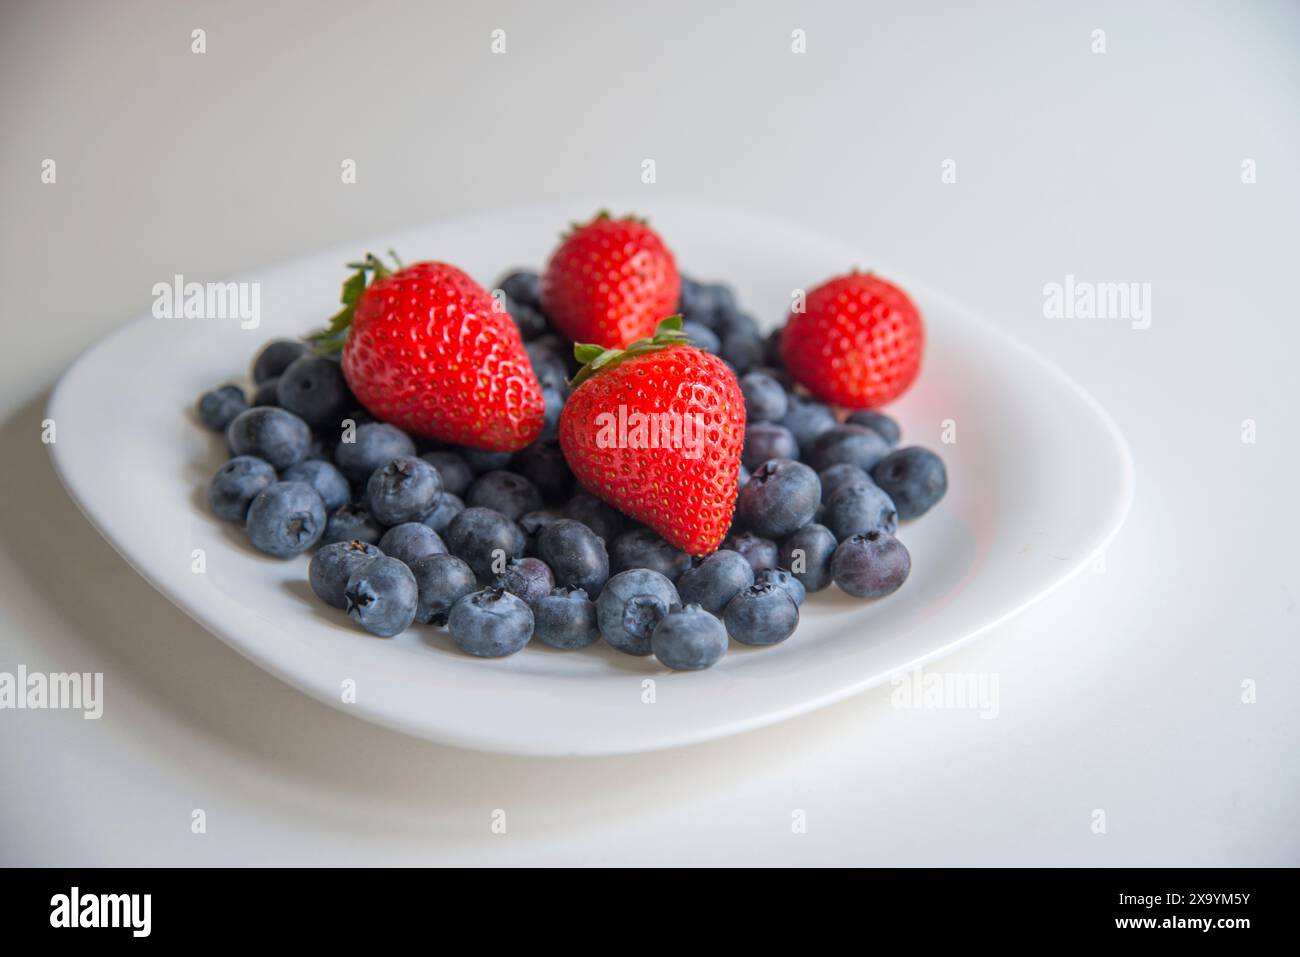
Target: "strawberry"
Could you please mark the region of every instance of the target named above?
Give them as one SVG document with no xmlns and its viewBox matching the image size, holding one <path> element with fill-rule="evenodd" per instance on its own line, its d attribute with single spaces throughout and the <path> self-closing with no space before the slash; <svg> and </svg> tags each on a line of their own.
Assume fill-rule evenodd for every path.
<svg viewBox="0 0 1300 957">
<path fill-rule="evenodd" d="M 719 358 L 687 344 L 678 315 L 662 321 L 653 337 L 631 343 L 625 351 L 586 344 L 575 347 L 575 357 L 586 364 L 573 379 L 574 389 L 560 416 L 559 445 L 574 474 L 590 492 L 653 529 L 674 546 L 696 556 L 713 552 L 727 533 L 734 508 L 746 419 L 744 400 L 734 375 Z"/>
<path fill-rule="evenodd" d="M 365 408 L 379 418 L 417 435 L 492 451 L 514 451 L 531 443 L 543 428 L 544 400 L 515 323 L 488 292 L 458 268 L 442 262 L 420 262 L 391 271 L 376 257 L 368 254 L 363 263 L 349 264 L 357 272 L 343 284 L 343 308 L 315 338 L 319 353 L 342 351 L 341 366 L 348 385 Z"/>
<path fill-rule="evenodd" d="M 804 312 L 792 312 L 781 336 L 781 353 L 789 373 L 824 403 L 858 409 L 875 408 L 895 399 L 911 385 L 919 371 L 924 343 L 923 319 L 914 303 L 901 289 L 876 275 L 854 271 L 827 281 L 807 294 Z"/>
<path fill-rule="evenodd" d="M 602 210 L 589 224 L 575 224 L 552 256 L 541 279 L 541 305 L 554 324 L 569 339 L 617 349 L 653 334 L 658 322 L 677 309 L 681 282 L 672 253 L 645 221 L 630 217 L 615 219 Z"/>
</svg>

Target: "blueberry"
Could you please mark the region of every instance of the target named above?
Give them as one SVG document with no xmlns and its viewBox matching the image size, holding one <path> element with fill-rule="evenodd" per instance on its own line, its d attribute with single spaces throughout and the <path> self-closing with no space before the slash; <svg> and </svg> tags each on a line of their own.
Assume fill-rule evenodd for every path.
<svg viewBox="0 0 1300 957">
<path fill-rule="evenodd" d="M 558 434 L 559 421 L 567 398 L 562 391 L 546 385 L 542 390 L 542 395 L 544 408 L 543 427 L 539 436 L 539 440 L 554 440 Z"/>
<path fill-rule="evenodd" d="M 420 520 L 436 506 L 442 493 L 441 479 L 436 469 L 423 460 L 412 456 L 400 456 L 372 472 L 366 486 L 366 499 L 370 512 L 382 525 L 391 526 Z"/>
<path fill-rule="evenodd" d="M 318 435 L 313 437 L 304 461 L 321 461 L 333 464 L 336 443 L 331 439 L 327 439 Z"/>
<path fill-rule="evenodd" d="M 501 657 L 515 653 L 526 645 L 534 630 L 534 616 L 528 605 L 520 598 L 500 588 L 489 588 L 465 596 L 455 603 L 450 613 L 448 625 L 452 639 L 464 652 L 480 657 Z"/>
<path fill-rule="evenodd" d="M 306 459 L 285 469 L 281 476 L 283 481 L 302 481 L 312 486 L 321 497 L 327 512 L 333 512 L 351 500 L 351 488 L 346 478 L 336 467 L 328 462 L 316 459 Z"/>
<path fill-rule="evenodd" d="M 358 405 L 348 411 L 340 421 L 340 427 L 345 420 L 350 420 L 358 426 L 368 424 L 374 423 L 378 421 L 373 414 L 363 407 Z"/>
<path fill-rule="evenodd" d="M 727 633 L 721 622 L 698 605 L 687 605 L 679 611 L 672 612 L 660 621 L 652 634 L 651 645 L 653 653 L 660 663 L 669 668 L 682 671 L 702 670 L 713 666 L 725 655 L 727 648 Z"/>
<path fill-rule="evenodd" d="M 806 589 L 800 580 L 789 571 L 783 568 L 776 568 L 762 571 L 756 575 L 755 584 L 775 584 L 783 590 L 797 606 L 802 606 L 806 598 Z"/>
<path fill-rule="evenodd" d="M 638 527 L 614 537 L 609 547 L 610 567 L 612 574 L 638 568 L 650 569 L 664 576 L 671 581 L 676 581 L 691 564 L 690 555 L 671 545 L 649 528 Z"/>
<path fill-rule="evenodd" d="M 897 445 L 901 436 L 901 431 L 897 422 L 888 416 L 881 413 L 869 410 L 860 410 L 849 415 L 845 423 L 863 426 L 877 432 L 892 447 Z"/>
<path fill-rule="evenodd" d="M 550 594 L 538 600 L 532 607 L 534 618 L 534 636 L 542 643 L 554 648 L 567 650 L 589 646 L 599 639 L 596 606 L 582 589 L 555 588 Z"/>
<path fill-rule="evenodd" d="M 852 536 L 872 531 L 882 531 L 891 534 L 897 529 L 898 515 L 895 504 L 888 495 L 872 481 L 853 481 L 841 485 L 828 499 L 820 521 L 841 541 Z"/>
<path fill-rule="evenodd" d="M 816 401 L 793 396 L 789 400 L 787 411 L 780 423 L 792 433 L 799 447 L 801 456 L 806 457 L 811 454 L 814 443 L 819 436 L 837 426 L 838 422 L 830 407 Z"/>
<path fill-rule="evenodd" d="M 748 468 L 747 469 L 743 463 L 741 463 L 738 470 L 738 487 L 742 488 L 749 482 L 752 477 L 752 474 Z"/>
<path fill-rule="evenodd" d="M 440 534 L 445 531 L 454 517 L 466 507 L 463 501 L 454 494 L 444 492 L 440 497 L 437 504 L 432 511 L 423 517 L 422 523 Z"/>
<path fill-rule="evenodd" d="M 680 275 L 680 289 L 677 310 L 686 320 L 695 320 L 696 316 L 709 313 L 711 318 L 712 303 L 704 289 L 703 285 L 694 279 L 685 275 Z"/>
<path fill-rule="evenodd" d="M 200 398 L 197 409 L 199 417 L 205 426 L 216 432 L 223 432 L 232 420 L 249 407 L 245 393 L 241 387 L 232 384 L 204 393 Z"/>
<path fill-rule="evenodd" d="M 672 610 L 680 607 L 680 600 L 676 589 L 666 577 L 648 569 L 631 569 L 612 576 L 596 601 L 597 617 L 600 633 L 611 646 L 628 654 L 644 656 L 651 654 L 651 634 L 658 622 Z"/>
<path fill-rule="evenodd" d="M 840 463 L 831 466 L 819 473 L 823 502 L 828 501 L 830 497 L 841 485 L 866 482 L 872 481 L 867 473 L 855 465 L 848 463 Z"/>
<path fill-rule="evenodd" d="M 253 455 L 263 459 L 276 469 L 284 469 L 306 457 L 312 438 L 310 428 L 301 418 L 283 409 L 267 407 L 254 407 L 240 414 L 228 425 L 226 433 L 227 443 L 234 455 Z"/>
<path fill-rule="evenodd" d="M 591 595 L 598 595 L 609 577 L 609 559 L 604 543 L 588 526 L 571 519 L 562 519 L 545 527 L 538 536 L 537 547 L 538 555 L 552 568 L 557 585 L 581 588 Z"/>
<path fill-rule="evenodd" d="M 460 454 L 449 451 L 431 451 L 420 456 L 437 469 L 442 480 L 444 491 L 459 497 L 463 496 L 475 477 L 474 471 Z"/>
<path fill-rule="evenodd" d="M 372 558 L 381 557 L 384 553 L 373 545 L 354 540 L 347 542 L 336 542 L 323 547 L 311 558 L 308 575 L 310 586 L 318 597 L 333 607 L 344 609 L 348 606 L 345 593 L 349 578 L 358 568 Z"/>
<path fill-rule="evenodd" d="M 715 355 L 720 354 L 722 348 L 720 339 L 710 328 L 701 322 L 687 318 L 683 323 L 681 332 L 685 333 L 691 344 L 705 351 Z"/>
<path fill-rule="evenodd" d="M 745 402 L 747 423 L 767 422 L 780 423 L 788 410 L 788 399 L 786 391 L 778 381 L 764 372 L 750 371 L 739 379 L 739 386 Z"/>
<path fill-rule="evenodd" d="M 489 472 L 508 468 L 512 456 L 511 452 L 502 452 L 490 451 L 466 447 L 455 450 L 477 476 Z"/>
<path fill-rule="evenodd" d="M 703 284 L 701 292 L 706 297 L 710 327 L 716 331 L 727 327 L 739 310 L 733 290 L 725 283 L 716 282 Z"/>
<path fill-rule="evenodd" d="M 677 582 L 677 588 L 683 604 L 696 604 L 715 614 L 720 614 L 734 595 L 754 583 L 754 571 L 749 561 L 737 551 L 722 549 L 715 552 L 685 572 Z"/>
<path fill-rule="evenodd" d="M 786 392 L 787 404 L 787 412 L 789 404 L 797 398 L 792 392 L 795 387 L 794 381 L 790 374 L 782 367 L 778 365 L 760 365 L 752 368 L 748 374 L 762 374 L 773 380 Z"/>
<path fill-rule="evenodd" d="M 589 494 L 582 492 L 570 499 L 563 509 L 563 517 L 581 522 L 606 542 L 612 541 L 625 526 L 625 517 L 615 508 Z"/>
<path fill-rule="evenodd" d="M 208 500 L 213 513 L 226 521 L 244 522 L 251 502 L 258 494 L 277 481 L 276 471 L 266 462 L 253 456 L 244 455 L 230 459 L 217 470 L 208 486 Z"/>
<path fill-rule="evenodd" d="M 543 504 L 542 495 L 530 481 L 517 473 L 506 471 L 493 471 L 481 475 L 470 487 L 465 496 L 466 504 L 470 507 L 494 509 L 512 520 L 517 519 L 524 514 L 541 508 Z"/>
<path fill-rule="evenodd" d="M 566 500 L 572 491 L 574 478 L 558 442 L 553 439 L 542 439 L 531 444 L 516 455 L 513 461 L 514 469 L 530 481 L 540 492 L 545 501 L 556 503 Z"/>
<path fill-rule="evenodd" d="M 762 464 L 739 493 L 736 508 L 737 523 L 762 536 L 778 540 L 787 537 L 812 520 L 821 499 L 821 483 L 816 473 L 805 464 L 789 459 L 773 459 Z"/>
<path fill-rule="evenodd" d="M 702 324 L 715 331 L 736 312 L 736 304 L 734 294 L 728 286 L 718 283 L 702 283 L 682 276 L 679 300 L 679 310 L 685 318 Z"/>
<path fill-rule="evenodd" d="M 747 425 L 742 453 L 742 462 L 751 472 L 757 470 L 763 463 L 773 459 L 799 459 L 799 447 L 792 433 L 782 425 L 768 422 L 758 422 Z"/>
<path fill-rule="evenodd" d="M 258 386 L 269 380 L 279 377 L 293 362 L 307 353 L 309 347 L 301 341 L 280 339 L 268 342 L 257 355 L 252 365 L 252 379 Z"/>
<path fill-rule="evenodd" d="M 873 466 L 889 453 L 889 446 L 885 439 L 873 430 L 861 426 L 844 424 L 824 432 L 814 441 L 808 462 L 819 472 L 839 463 L 849 463 L 869 472 Z"/>
<path fill-rule="evenodd" d="M 482 508 L 466 508 L 452 519 L 445 532 L 445 541 L 450 552 L 464 560 L 481 580 L 490 581 L 501 571 L 509 560 L 523 557 L 525 542 L 524 533 L 516 523 L 495 511 Z"/>
<path fill-rule="evenodd" d="M 829 586 L 832 581 L 830 564 L 839 542 L 830 530 L 819 524 L 809 524 L 797 531 L 782 543 L 779 553 L 779 566 L 790 570 L 791 574 L 801 583 L 808 592 L 817 592 Z"/>
<path fill-rule="evenodd" d="M 531 356 L 532 352 L 530 347 L 549 352 L 560 361 L 562 370 L 576 369 L 578 365 L 572 356 L 573 343 L 552 330 L 540 337 L 532 343 L 525 344 L 525 348 Z"/>
<path fill-rule="evenodd" d="M 530 605 L 549 594 L 555 586 L 554 576 L 549 566 L 543 560 L 533 557 L 510 560 L 506 568 L 494 583 L 494 587 L 502 588 L 522 599 Z"/>
<path fill-rule="evenodd" d="M 543 528 L 561 519 L 559 515 L 546 510 L 535 510 L 520 517 L 517 523 L 524 533 L 526 538 L 525 555 L 535 555 L 537 538 Z"/>
<path fill-rule="evenodd" d="M 568 371 L 563 357 L 547 346 L 545 338 L 540 338 L 524 345 L 534 372 L 542 389 L 553 389 L 567 396 L 567 381 Z"/>
<path fill-rule="evenodd" d="M 908 447 L 890 453 L 876 465 L 871 474 L 876 483 L 889 494 L 897 506 L 899 519 L 908 520 L 924 514 L 942 498 L 947 489 L 946 469 L 940 457 L 926 448 Z"/>
<path fill-rule="evenodd" d="M 257 549 L 276 557 L 287 558 L 302 552 L 316 543 L 323 533 L 326 522 L 326 513 L 319 494 L 309 485 L 303 482 L 276 482 L 258 494 L 250 504 L 246 519 L 246 529 L 252 543 Z"/>
<path fill-rule="evenodd" d="M 537 309 L 541 308 L 541 281 L 538 273 L 526 270 L 518 270 L 505 275 L 497 285 L 511 300 Z"/>
<path fill-rule="evenodd" d="M 356 404 L 356 400 L 347 385 L 339 362 L 324 356 L 304 355 L 289 365 L 279 377 L 277 392 L 279 406 L 297 414 L 316 430 L 325 432 L 337 429 L 341 421 Z"/>
<path fill-rule="evenodd" d="M 910 555 L 902 543 L 886 532 L 870 531 L 862 535 L 855 535 L 841 543 L 834 554 L 831 564 L 831 570 L 835 583 L 845 592 L 856 597 L 875 598 L 887 595 L 897 590 L 907 578 L 910 571 Z"/>
<path fill-rule="evenodd" d="M 756 321 L 752 316 L 732 308 L 719 313 L 714 325 L 715 330 L 724 341 L 731 335 L 739 335 L 752 339 L 761 343 L 762 334 Z M 761 362 L 762 354 L 760 350 L 756 362 Z"/>
<path fill-rule="evenodd" d="M 254 393 L 251 407 L 278 407 L 278 389 L 279 377 L 274 377 L 259 384 Z"/>
<path fill-rule="evenodd" d="M 409 566 L 417 584 L 418 600 L 415 620 L 423 624 L 446 625 L 451 608 L 458 600 L 478 589 L 477 579 L 472 569 L 461 559 L 449 554 L 432 554 L 416 560 Z"/>
<path fill-rule="evenodd" d="M 764 339 L 764 362 L 772 367 L 784 369 L 784 360 L 782 352 L 782 337 L 784 325 L 771 331 Z"/>
<path fill-rule="evenodd" d="M 405 432 L 390 424 L 378 422 L 358 424 L 354 433 L 342 437 L 334 451 L 334 462 L 350 481 L 357 482 L 368 480 L 374 471 L 396 458 L 416 455 L 415 444 Z"/>
<path fill-rule="evenodd" d="M 750 565 L 756 574 L 763 570 L 776 567 L 778 559 L 778 548 L 775 542 L 748 531 L 740 532 L 733 530 L 724 541 L 722 547 L 740 554 Z"/>
<path fill-rule="evenodd" d="M 743 644 L 762 646 L 778 644 L 794 633 L 799 621 L 798 607 L 786 590 L 774 582 L 757 583 L 738 593 L 727 605 L 722 619 L 728 634 Z"/>
<path fill-rule="evenodd" d="M 747 372 L 754 366 L 759 364 L 763 361 L 764 346 L 761 338 L 743 331 L 735 331 L 726 334 L 722 341 L 721 356 L 739 375 Z"/>
<path fill-rule="evenodd" d="M 535 307 L 512 298 L 507 295 L 505 305 L 519 332 L 522 340 L 526 342 L 536 339 L 548 331 L 549 326 L 546 316 Z"/>
<path fill-rule="evenodd" d="M 347 504 L 337 509 L 329 518 L 320 543 L 327 544 L 357 540 L 370 544 L 377 544 L 384 532 L 383 527 L 365 510 L 358 506 Z"/>
<path fill-rule="evenodd" d="M 418 559 L 436 554 L 443 554 L 447 552 L 446 546 L 437 532 L 421 522 L 407 522 L 388 529 L 380 540 L 378 546 L 382 553 L 397 559 L 410 566 Z"/>
<path fill-rule="evenodd" d="M 345 606 L 349 616 L 368 631 L 380 637 L 392 637 L 407 629 L 414 621 L 418 606 L 418 589 L 414 575 L 408 566 L 395 558 L 383 555 L 370 559 L 354 570 L 345 587 Z"/>
</svg>

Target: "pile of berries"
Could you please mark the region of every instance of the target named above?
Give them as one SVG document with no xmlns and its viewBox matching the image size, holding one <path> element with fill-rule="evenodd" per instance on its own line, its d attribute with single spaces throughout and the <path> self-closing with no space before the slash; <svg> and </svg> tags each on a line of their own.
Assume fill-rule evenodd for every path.
<svg viewBox="0 0 1300 957">
<path fill-rule="evenodd" d="M 202 395 L 197 413 L 206 426 L 224 435 L 231 457 L 210 480 L 207 497 L 216 516 L 243 524 L 254 548 L 281 559 L 316 549 L 307 571 L 313 592 L 378 637 L 395 636 L 415 624 L 445 626 L 456 645 L 471 655 L 494 657 L 515 653 L 532 639 L 564 650 L 605 642 L 680 671 L 709 668 L 724 656 L 730 639 L 749 645 L 779 644 L 795 632 L 806 595 L 834 585 L 856 598 L 880 598 L 900 588 L 910 572 L 910 555 L 894 532 L 935 505 L 948 488 L 940 457 L 922 447 L 900 447 L 898 424 L 875 409 L 905 391 L 919 371 L 924 336 L 919 313 L 901 289 L 869 273 L 848 273 L 814 288 L 781 328 L 765 337 L 727 286 L 681 277 L 668 247 L 643 221 L 600 216 L 566 234 L 543 274 L 513 271 L 490 293 L 452 265 L 426 262 L 392 268 L 368 255 L 343 287 L 343 310 L 309 341 L 273 340 L 252 362 L 253 396 L 233 383 Z"/>
</svg>

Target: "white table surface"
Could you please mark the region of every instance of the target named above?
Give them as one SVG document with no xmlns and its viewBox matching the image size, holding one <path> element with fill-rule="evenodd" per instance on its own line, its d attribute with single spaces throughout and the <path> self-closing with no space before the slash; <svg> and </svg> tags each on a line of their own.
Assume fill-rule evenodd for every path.
<svg viewBox="0 0 1300 957">
<path fill-rule="evenodd" d="M 1293 3 L 879 4 L 662 4 L 619 13 L 616 4 L 57 3 L 7 4 L 0 14 L 0 284 L 6 301 L 0 362 L 0 670 L 104 671 L 106 708 L 99 722 L 61 711 L 0 711 L 0 864 L 864 863 L 869 864 L 1300 864 L 1298 495 L 1296 254 L 1300 251 L 1300 7 Z M 639 191 L 768 211 L 845 239 L 970 304 L 1068 369 L 1108 407 L 1132 444 L 1139 476 L 1134 510 L 1104 564 L 946 660 L 941 670 L 998 674 L 1000 714 L 892 709 L 889 686 L 771 729 L 684 750 L 601 760 L 529 760 L 461 752 L 405 738 L 349 718 L 282 685 L 206 634 L 135 575 L 83 520 L 56 482 L 38 431 L 50 385 L 82 348 L 149 306 L 151 284 L 177 272 L 213 279 L 324 246 L 476 208 Z M 1065 278 L 1152 283 L 1152 324 L 1044 318 L 1042 287 Z M 358 184 L 339 183 L 344 158 L 358 161 Z M 639 182 L 642 159 L 656 159 L 657 183 Z M 507 54 L 489 52 L 494 28 L 506 30 Z M 807 53 L 791 53 L 791 30 L 806 30 Z M 206 811 L 207 833 L 191 834 L 192 809 Z M 43 159 L 56 159 L 57 183 L 41 183 Z M 194 28 L 206 30 L 207 53 L 190 52 Z M 1106 30 L 1106 53 L 1090 52 L 1092 30 Z M 1256 161 L 1258 182 L 1241 183 L 1245 158 Z M 939 181 L 947 158 L 957 162 L 957 183 Z M 1257 422 L 1257 442 L 1240 441 L 1246 418 Z M 1093 833 L 1093 810 L 1106 810 L 1106 834 Z M 1244 680 L 1256 682 L 1257 703 L 1242 703 Z M 506 833 L 491 832 L 495 810 L 506 811 Z"/>
</svg>

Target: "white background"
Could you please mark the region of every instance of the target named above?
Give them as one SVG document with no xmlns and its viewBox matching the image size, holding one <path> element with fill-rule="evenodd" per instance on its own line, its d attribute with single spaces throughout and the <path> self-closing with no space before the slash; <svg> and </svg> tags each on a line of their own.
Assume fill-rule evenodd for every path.
<svg viewBox="0 0 1300 957">
<path fill-rule="evenodd" d="M 1253 2 L 1057 4 L 673 3 L 6 3 L 0 13 L 0 322 L 0 670 L 105 671 L 107 711 L 97 723 L 68 712 L 0 711 L 0 864 L 435 863 L 1300 864 L 1297 498 L 1297 254 L 1300 250 L 1300 4 Z M 652 755 L 598 760 L 526 760 L 452 751 L 365 725 L 279 684 L 198 628 L 133 573 L 81 518 L 56 482 L 38 431 L 49 388 L 80 349 L 149 306 L 151 285 L 176 273 L 214 279 L 324 246 L 477 208 L 641 191 L 768 211 L 849 241 L 964 301 L 1043 352 L 1087 386 L 1120 422 L 1138 464 L 1136 505 L 1099 574 L 1087 573 L 941 665 L 999 675 L 1000 715 L 891 709 L 888 686 L 807 717 L 735 739 Z M 1152 283 L 1152 324 L 1044 318 L 1042 286 L 1065 278 Z M 340 184 L 342 159 L 357 160 L 358 184 Z M 640 184 L 640 162 L 656 159 L 658 183 Z M 207 30 L 207 53 L 190 53 L 192 29 Z M 190 833 L 193 808 L 207 811 L 207 834 Z M 57 160 L 57 184 L 40 183 L 43 159 Z M 807 54 L 790 53 L 793 29 L 807 31 Z M 506 30 L 507 54 L 489 52 L 494 28 Z M 957 184 L 940 183 L 941 162 L 956 160 Z M 490 833 L 493 810 L 507 811 L 507 834 Z M 1242 184 L 1244 159 L 1257 162 L 1258 183 Z M 1106 53 L 1091 53 L 1092 30 L 1105 29 Z M 806 812 L 807 834 L 792 834 L 793 811 Z M 1093 810 L 1106 810 L 1106 834 L 1092 832 Z M 1241 442 L 1246 418 L 1257 422 L 1257 443 Z M 1256 682 L 1258 703 L 1242 703 L 1245 680 Z M 147 355 L 123 375 L 149 375 Z"/>
</svg>

